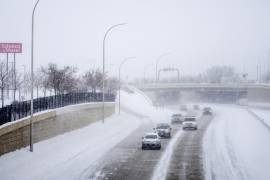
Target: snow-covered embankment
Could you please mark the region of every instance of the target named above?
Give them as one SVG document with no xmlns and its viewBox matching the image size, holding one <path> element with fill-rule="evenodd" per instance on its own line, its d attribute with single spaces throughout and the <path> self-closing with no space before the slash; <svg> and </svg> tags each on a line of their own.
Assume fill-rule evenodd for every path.
<svg viewBox="0 0 270 180">
<path fill-rule="evenodd" d="M 269 169 L 270 165 L 270 131 L 252 115 L 244 109 L 236 106 L 216 105 L 214 108 L 215 116 L 212 123 L 210 125 L 204 139 L 204 158 L 206 178 L 208 180 L 214 179 L 217 180 L 228 180 L 226 179 L 235 180 L 248 179 L 265 180 L 270 178 L 270 173 Z"/>
</svg>

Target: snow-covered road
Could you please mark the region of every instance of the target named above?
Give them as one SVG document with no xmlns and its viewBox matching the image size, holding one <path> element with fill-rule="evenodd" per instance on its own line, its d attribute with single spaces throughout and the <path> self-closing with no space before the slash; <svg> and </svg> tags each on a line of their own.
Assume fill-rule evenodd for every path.
<svg viewBox="0 0 270 180">
<path fill-rule="evenodd" d="M 270 178 L 270 173 L 269 169 L 270 165 L 270 134 L 269 130 L 245 109 L 231 105 L 213 105 L 215 117 L 209 127 L 205 137 L 204 138 L 204 162 L 206 177 L 207 180 L 228 180 L 226 179 L 235 180 L 247 179 L 252 180 L 266 180 Z"/>
<path fill-rule="evenodd" d="M 164 121 L 168 121 L 171 114 L 178 109 L 178 107 L 166 109 L 156 109 L 138 90 L 132 89 L 128 92 L 122 91 L 122 110 L 121 115 L 114 115 L 106 119 L 106 123 L 97 122 L 85 127 L 35 144 L 35 153 L 30 153 L 27 148 L 6 154 L 0 157 L 0 180 L 36 180 L 36 179 L 47 180 L 62 179 L 67 180 L 87 179 L 91 178 L 102 179 L 104 174 L 103 170 L 107 168 L 108 173 L 114 172 L 115 177 L 129 177 L 129 179 L 135 179 L 139 177 L 142 179 L 179 179 L 192 177 L 196 179 L 203 179 L 203 172 L 206 180 L 266 180 L 270 179 L 270 171 L 268 170 L 270 166 L 270 131 L 253 115 L 245 109 L 241 107 L 232 105 L 217 105 L 215 104 L 207 105 L 213 108 L 214 115 L 210 117 L 202 117 L 201 123 L 205 126 L 200 126 L 198 131 L 185 132 L 181 130 L 181 125 L 173 126 L 173 135 L 172 139 L 163 140 L 164 145 L 161 151 L 152 152 L 140 150 L 140 137 L 147 131 L 151 131 L 155 123 Z M 268 122 L 270 117 L 270 111 L 251 109 L 256 115 Z M 204 173 L 200 168 L 202 161 L 204 169 Z M 201 175 L 196 177 L 196 172 Z M 201 159 L 201 155 L 203 155 L 203 161 Z M 206 105 L 199 105 L 202 107 Z M 105 163 L 104 160 L 109 161 Z"/>
</svg>

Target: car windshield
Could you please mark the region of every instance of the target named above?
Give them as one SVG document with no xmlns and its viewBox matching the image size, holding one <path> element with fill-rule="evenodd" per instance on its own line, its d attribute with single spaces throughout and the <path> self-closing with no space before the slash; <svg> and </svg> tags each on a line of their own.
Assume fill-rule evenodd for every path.
<svg viewBox="0 0 270 180">
<path fill-rule="evenodd" d="M 157 129 L 168 129 L 169 127 L 169 125 L 160 125 L 162 126 L 158 126 Z"/>
<path fill-rule="evenodd" d="M 147 135 L 146 134 L 145 139 L 157 139 L 157 135 Z"/>
</svg>

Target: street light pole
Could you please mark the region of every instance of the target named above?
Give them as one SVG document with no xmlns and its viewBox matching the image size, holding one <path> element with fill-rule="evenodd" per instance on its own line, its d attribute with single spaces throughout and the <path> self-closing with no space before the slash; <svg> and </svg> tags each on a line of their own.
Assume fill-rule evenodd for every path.
<svg viewBox="0 0 270 180">
<path fill-rule="evenodd" d="M 110 27 L 106 32 L 103 39 L 103 70 L 102 85 L 102 123 L 104 123 L 105 117 L 104 112 L 105 114 L 105 108 L 104 104 L 105 98 L 104 93 L 105 95 L 105 86 L 104 88 L 105 84 L 105 44 L 108 33 L 113 29 L 119 26 L 125 25 L 127 23 L 123 23 L 119 24 L 116 24 Z"/>
<path fill-rule="evenodd" d="M 146 83 L 146 70 L 155 64 L 152 63 L 150 64 L 148 64 L 148 65 L 144 67 L 144 83 Z"/>
<path fill-rule="evenodd" d="M 34 76 L 34 66 L 33 68 L 34 64 L 34 21 L 35 11 L 38 4 L 40 0 L 37 0 L 34 6 L 32 13 L 32 21 L 31 38 L 31 110 L 30 127 L 30 152 L 33 152 L 33 84 L 34 78 L 33 80 Z"/>
<path fill-rule="evenodd" d="M 120 93 L 121 88 L 121 69 L 124 63 L 128 61 L 129 60 L 136 58 L 134 57 L 128 57 L 124 59 L 121 63 L 119 67 L 119 94 L 118 99 L 119 97 L 119 104 L 118 102 L 119 106 L 119 111 L 118 111 L 120 115 L 121 107 L 120 109 L 121 101 L 120 103 L 121 98 L 120 100 L 121 92 Z"/>
<path fill-rule="evenodd" d="M 156 84 L 158 81 L 158 64 L 161 59 L 165 56 L 171 54 L 168 52 L 163 54 L 162 54 L 157 58 L 156 63 Z"/>
</svg>

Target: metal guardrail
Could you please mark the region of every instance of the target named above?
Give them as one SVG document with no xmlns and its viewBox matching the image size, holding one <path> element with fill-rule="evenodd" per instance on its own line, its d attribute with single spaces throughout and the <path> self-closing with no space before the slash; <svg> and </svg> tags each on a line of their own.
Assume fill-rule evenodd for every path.
<svg viewBox="0 0 270 180">
<path fill-rule="evenodd" d="M 66 106 L 68 105 L 75 104 L 90 102 L 101 102 L 102 100 L 102 93 L 90 93 L 86 92 L 88 93 L 74 93 L 62 94 L 53 96 L 45 97 L 34 99 L 33 105 L 34 107 L 34 113 L 50 109 L 53 109 Z M 30 101 L 23 101 L 21 102 L 16 102 L 10 105 L 0 108 L 0 125 L 13 121 L 26 117 L 30 115 Z M 115 99 L 115 95 L 111 94 L 105 94 L 105 101 L 110 102 L 114 101 Z"/>
<path fill-rule="evenodd" d="M 137 87 L 143 89 L 156 89 L 177 88 L 223 88 L 240 89 L 257 88 L 261 88 L 270 89 L 270 84 L 260 84 L 242 83 L 227 83 L 223 84 L 205 83 L 149 83 L 145 84 L 140 84 L 134 85 Z"/>
<path fill-rule="evenodd" d="M 259 120 L 260 123 L 262 123 L 262 125 L 268 129 L 270 132 L 270 127 L 264 120 L 264 119 L 259 116 L 251 110 L 247 108 L 246 111 L 247 109 L 247 113 L 248 112 L 258 120 Z"/>
</svg>

